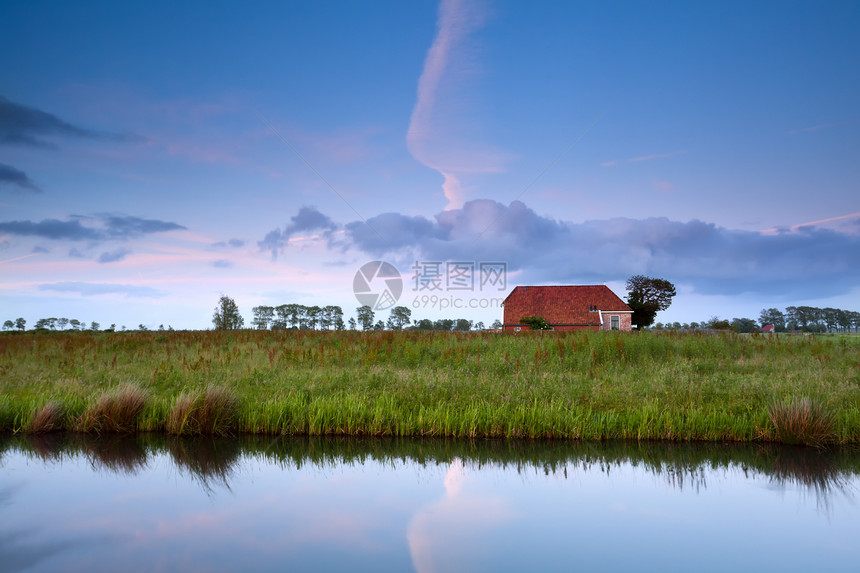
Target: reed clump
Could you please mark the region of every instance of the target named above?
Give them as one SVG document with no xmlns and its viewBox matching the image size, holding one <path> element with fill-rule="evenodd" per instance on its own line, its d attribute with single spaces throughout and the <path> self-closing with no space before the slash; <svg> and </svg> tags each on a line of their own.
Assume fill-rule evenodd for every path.
<svg viewBox="0 0 860 573">
<path fill-rule="evenodd" d="M 51 401 L 46 404 L 34 414 L 27 428 L 27 433 L 37 434 L 46 433 L 65 429 L 65 408 L 59 402 Z"/>
<path fill-rule="evenodd" d="M 185 435 L 212 435 L 225 436 L 230 435 L 235 431 L 238 418 L 238 408 L 239 402 L 235 394 L 225 387 L 210 387 L 200 392 L 192 393 L 184 393 L 179 396 L 167 420 L 166 429 L 170 434 Z"/>
<path fill-rule="evenodd" d="M 768 408 L 768 415 L 772 425 L 776 441 L 788 444 L 798 444 L 820 448 L 836 441 L 835 426 L 835 417 L 832 411 L 822 404 L 807 397 L 800 397 L 771 403 Z"/>
<path fill-rule="evenodd" d="M 148 397 L 145 391 L 135 386 L 127 385 L 116 389 L 102 396 L 79 417 L 74 429 L 80 431 L 94 433 L 131 433 L 137 430 L 137 419 L 146 405 Z"/>
</svg>

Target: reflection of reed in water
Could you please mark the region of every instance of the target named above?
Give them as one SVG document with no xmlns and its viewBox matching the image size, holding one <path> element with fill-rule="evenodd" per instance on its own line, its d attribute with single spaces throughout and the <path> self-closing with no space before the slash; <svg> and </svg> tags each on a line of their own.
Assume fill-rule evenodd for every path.
<svg viewBox="0 0 860 573">
<path fill-rule="evenodd" d="M 821 452 L 809 453 L 807 448 L 795 447 L 782 447 L 780 448 L 770 448 L 770 452 L 762 452 L 762 456 L 770 457 L 772 470 L 769 476 L 772 482 L 780 487 L 793 486 L 802 486 L 814 493 L 819 502 L 827 506 L 831 495 L 836 492 L 846 495 L 850 495 L 848 474 L 838 469 L 833 458 L 828 456 Z"/>
<path fill-rule="evenodd" d="M 82 436 L 88 448 L 88 456 L 94 466 L 120 474 L 134 475 L 147 467 L 148 456 L 142 443 L 136 436 L 117 434 L 106 434 L 99 436 Z"/>
<path fill-rule="evenodd" d="M 776 487 L 799 487 L 807 489 L 826 505 L 828 496 L 838 492 L 850 495 L 849 481 L 860 475 L 860 457 L 857 450 L 841 448 L 822 451 L 767 443 L 754 445 L 617 441 L 609 442 L 573 441 L 411 439 L 402 438 L 304 437 L 245 436 L 238 439 L 207 437 L 180 437 L 161 434 L 113 435 L 98 436 L 61 432 L 38 435 L 23 435 L 0 441 L 0 450 L 16 448 L 46 462 L 55 462 L 78 455 L 87 456 L 96 468 L 122 473 L 136 473 L 147 465 L 147 453 L 168 452 L 176 466 L 211 493 L 215 486 L 230 488 L 230 480 L 241 458 L 265 460 L 276 463 L 286 470 L 300 470 L 307 466 L 327 470 L 342 465 L 363 465 L 370 461 L 392 468 L 413 464 L 424 466 L 449 466 L 455 459 L 474 468 L 490 467 L 538 476 L 550 475 L 567 477 L 572 471 L 597 471 L 609 473 L 618 468 L 630 466 L 652 473 L 677 489 L 703 490 L 722 473 L 740 472 L 745 475 L 770 479 Z"/>
<path fill-rule="evenodd" d="M 626 465 L 641 468 L 663 479 L 675 489 L 703 490 L 719 473 L 739 470 L 747 475 L 758 475 L 772 479 L 780 487 L 796 485 L 809 489 L 821 499 L 835 491 L 846 492 L 844 486 L 850 478 L 860 475 L 860 458 L 855 450 L 839 449 L 825 451 L 774 444 L 751 445 L 617 441 L 607 442 L 569 441 L 413 439 L 391 438 L 310 437 L 288 438 L 251 436 L 242 440 L 244 455 L 276 460 L 281 466 L 299 469 L 306 465 L 325 469 L 341 464 L 364 464 L 368 459 L 392 467 L 406 463 L 424 465 L 447 465 L 456 459 L 478 469 L 485 466 L 514 470 L 521 474 L 560 475 L 566 477 L 570 471 L 600 471 L 607 474 Z"/>
<path fill-rule="evenodd" d="M 176 437 L 169 437 L 166 442 L 168 452 L 180 471 L 187 472 L 191 478 L 199 483 L 204 490 L 211 494 L 214 490 L 213 486 L 221 486 L 230 491 L 229 480 L 242 453 L 242 447 L 240 441 L 235 439 L 223 439 L 207 437 L 182 438 Z"/>
<path fill-rule="evenodd" d="M 23 434 L 15 441 L 21 451 L 47 463 L 56 463 L 79 456 L 85 456 L 94 468 L 121 474 L 134 475 L 147 466 L 147 454 L 142 444 L 135 436 L 112 434 L 97 436 L 66 432 L 55 432 L 42 434 Z"/>
<path fill-rule="evenodd" d="M 30 456 L 41 460 L 46 463 L 52 463 L 61 461 L 65 458 L 69 458 L 81 453 L 79 447 L 76 448 L 70 444 L 70 434 L 66 433 L 47 433 L 43 434 L 23 434 L 17 440 L 16 444 L 20 450 Z"/>
</svg>

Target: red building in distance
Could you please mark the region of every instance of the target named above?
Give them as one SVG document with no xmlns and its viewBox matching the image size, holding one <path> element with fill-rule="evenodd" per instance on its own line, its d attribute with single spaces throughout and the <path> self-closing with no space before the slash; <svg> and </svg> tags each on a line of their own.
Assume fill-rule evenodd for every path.
<svg viewBox="0 0 860 573">
<path fill-rule="evenodd" d="M 547 321 L 553 330 L 609 330 L 632 331 L 632 309 L 606 285 L 578 285 L 576 286 L 516 286 L 503 302 L 504 311 L 503 330 L 508 331 L 528 330 L 528 326 L 519 322 L 523 317 L 538 316 Z"/>
</svg>

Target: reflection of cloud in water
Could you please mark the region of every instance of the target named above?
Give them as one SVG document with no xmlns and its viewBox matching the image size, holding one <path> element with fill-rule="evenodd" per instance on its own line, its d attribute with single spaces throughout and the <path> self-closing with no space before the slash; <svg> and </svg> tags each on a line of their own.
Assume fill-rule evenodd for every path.
<svg viewBox="0 0 860 573">
<path fill-rule="evenodd" d="M 482 536 L 513 518 L 513 512 L 505 499 L 486 496 L 464 491 L 467 476 L 463 462 L 458 457 L 451 462 L 444 481 L 445 494 L 442 498 L 423 507 L 414 515 L 407 528 L 407 538 L 414 567 L 419 572 L 468 570 L 474 558 L 484 551 L 490 551 L 490 545 L 481 543 Z"/>
<path fill-rule="evenodd" d="M 21 528 L 12 530 L 0 531 L 0 571 L 9 573 L 29 570 L 43 562 L 61 554 L 73 553 L 82 549 L 118 542 L 119 537 L 108 534 L 98 534 L 83 536 L 74 536 L 70 535 L 45 539 L 45 533 L 36 528 Z"/>
</svg>

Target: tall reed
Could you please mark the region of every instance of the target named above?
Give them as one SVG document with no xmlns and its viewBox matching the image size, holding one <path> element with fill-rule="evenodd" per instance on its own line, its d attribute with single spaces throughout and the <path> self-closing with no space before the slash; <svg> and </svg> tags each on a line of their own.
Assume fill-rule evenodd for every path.
<svg viewBox="0 0 860 573">
<path fill-rule="evenodd" d="M 166 429 L 169 433 L 181 435 L 217 435 L 224 436 L 232 434 L 236 429 L 238 406 L 238 400 L 233 392 L 223 387 L 211 387 L 202 391 L 190 393 L 184 393 L 178 397 L 167 421 Z"/>
<path fill-rule="evenodd" d="M 771 403 L 768 408 L 768 414 L 774 430 L 774 436 L 777 441 L 788 444 L 799 444 L 821 448 L 837 440 L 834 430 L 835 422 L 833 412 L 819 402 L 814 401 L 807 397 L 801 397 Z"/>
<path fill-rule="evenodd" d="M 31 420 L 27 428 L 27 432 L 37 434 L 61 430 L 65 429 L 65 408 L 58 402 L 54 401 L 50 401 L 37 411 Z"/>
<path fill-rule="evenodd" d="M 100 433 L 104 432 L 121 433 L 129 433 L 137 430 L 136 420 L 145 407 L 148 397 L 145 391 L 135 386 L 126 385 L 103 395 L 79 417 L 74 427 L 77 431 Z"/>
</svg>

